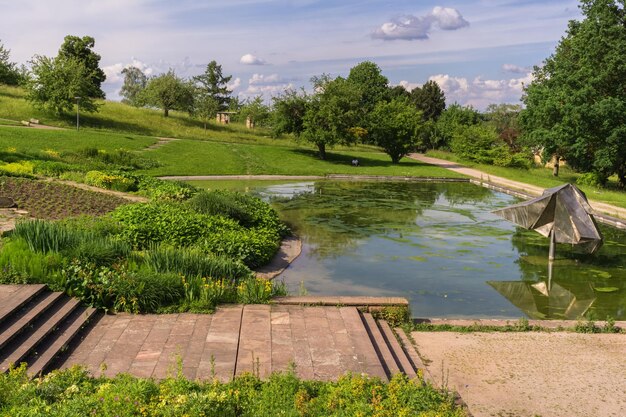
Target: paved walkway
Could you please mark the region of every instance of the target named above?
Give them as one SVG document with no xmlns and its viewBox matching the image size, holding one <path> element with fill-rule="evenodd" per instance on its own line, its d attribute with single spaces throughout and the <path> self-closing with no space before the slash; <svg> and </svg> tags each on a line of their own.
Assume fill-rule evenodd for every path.
<svg viewBox="0 0 626 417">
<path fill-rule="evenodd" d="M 234 376 L 250 372 L 266 378 L 273 371 L 285 371 L 294 363 L 297 375 L 304 379 L 335 380 L 347 372 L 368 374 L 386 380 L 390 375 L 399 371 L 414 377 L 416 365 L 410 358 L 418 356 L 400 347 L 393 332 L 385 322 L 375 322 L 370 313 L 363 313 L 353 307 L 282 305 L 235 305 L 220 307 L 214 315 L 198 314 L 139 315 L 124 314 L 106 315 L 93 327 L 63 364 L 63 368 L 78 364 L 84 365 L 95 375 L 113 376 L 121 372 L 127 372 L 139 377 L 163 378 L 177 373 L 180 368 L 187 378 L 230 380 Z"/>
<path fill-rule="evenodd" d="M 480 180 L 516 190 L 522 191 L 528 194 L 538 196 L 542 194 L 544 190 L 543 188 L 493 175 L 471 168 L 466 167 L 457 163 L 436 158 L 428 157 L 422 154 L 413 153 L 408 156 L 411 158 L 426 163 L 448 169 L 455 172 Z M 608 215 L 626 219 L 626 209 L 615 206 L 590 199 L 589 202 L 593 209 L 600 212 Z"/>
</svg>

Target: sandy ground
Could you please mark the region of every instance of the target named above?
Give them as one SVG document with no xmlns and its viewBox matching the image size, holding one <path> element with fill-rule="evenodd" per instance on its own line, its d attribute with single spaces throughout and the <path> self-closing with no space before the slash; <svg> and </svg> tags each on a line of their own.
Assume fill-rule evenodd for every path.
<svg viewBox="0 0 626 417">
<path fill-rule="evenodd" d="M 500 416 L 583 417 L 626 416 L 626 334 L 582 334 L 562 332 L 554 333 L 488 333 L 412 332 L 420 355 L 424 361 L 436 385 L 444 385 L 460 394 L 474 416 Z"/>
</svg>

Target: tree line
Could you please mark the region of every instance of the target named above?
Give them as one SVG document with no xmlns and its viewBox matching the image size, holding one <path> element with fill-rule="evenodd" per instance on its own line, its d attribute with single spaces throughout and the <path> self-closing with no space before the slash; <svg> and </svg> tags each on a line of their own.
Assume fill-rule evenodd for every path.
<svg viewBox="0 0 626 417">
<path fill-rule="evenodd" d="M 582 173 L 579 182 L 603 187 L 614 174 L 621 188 L 626 186 L 626 47 L 626 12 L 623 0 L 580 0 L 582 19 L 570 21 L 566 33 L 551 56 L 533 70 L 533 80 L 523 88 L 522 105 L 505 104 L 491 105 L 483 112 L 455 103 L 446 107 L 444 91 L 432 80 L 410 91 L 400 86 L 392 86 L 374 62 L 363 62 L 352 68 L 347 77 L 334 77 L 324 74 L 312 78 L 313 92 L 288 90 L 273 98 L 269 106 L 259 96 L 243 102 L 232 96 L 228 86 L 231 76 L 225 76 L 220 65 L 212 60 L 202 75 L 186 79 L 179 78 L 172 70 L 149 78 L 137 68 L 124 68 L 123 101 L 134 106 L 146 106 L 161 109 L 167 118 L 170 110 L 186 111 L 207 123 L 218 111 L 230 109 L 254 121 L 256 125 L 266 125 L 275 136 L 290 134 L 315 146 L 321 158 L 325 158 L 327 147 L 360 143 L 380 146 L 395 163 L 412 150 L 445 149 L 474 162 L 504 166 L 526 168 L 531 166 L 533 154 L 541 153 L 544 162 L 554 158 L 556 163 L 554 174 L 558 176 L 558 163 L 563 158 L 575 170 Z M 0 43 L 0 83 L 26 86 L 29 99 L 37 106 L 59 113 L 70 111 L 77 97 L 81 97 L 81 107 L 87 111 L 97 111 L 96 99 L 105 97 L 100 87 L 106 76 L 99 67 L 100 56 L 93 51 L 94 38 L 67 36 L 56 57 L 34 56 L 30 70 L 9 61 L 9 51 Z"/>
</svg>

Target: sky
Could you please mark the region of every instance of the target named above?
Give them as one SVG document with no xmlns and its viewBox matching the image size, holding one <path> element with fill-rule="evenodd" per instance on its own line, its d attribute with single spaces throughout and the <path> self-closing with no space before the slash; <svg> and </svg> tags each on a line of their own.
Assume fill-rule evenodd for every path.
<svg viewBox="0 0 626 417">
<path fill-rule="evenodd" d="M 324 73 L 334 76 L 347 76 L 351 67 L 363 61 L 374 61 L 393 85 L 402 85 L 409 90 L 430 80 L 436 81 L 445 92 L 447 104 L 457 103 L 481 109 L 492 103 L 519 103 L 523 86 L 532 80 L 531 69 L 550 55 L 565 32 L 570 19 L 581 19 L 577 0 L 416 0 L 410 1 L 338 0 L 0 0 L 0 40 L 11 52 L 11 61 L 26 63 L 35 55 L 55 56 L 66 35 L 95 37 L 95 51 L 101 55 L 100 65 L 107 75 L 103 88 L 110 100 L 119 100 L 123 68 L 133 65 L 152 76 L 173 69 L 179 76 L 188 77 L 202 73 L 211 60 L 218 61 L 226 75 L 233 75 L 229 87 L 243 100 L 261 95 L 267 100 L 289 88 L 311 90 L 310 77 Z"/>
</svg>

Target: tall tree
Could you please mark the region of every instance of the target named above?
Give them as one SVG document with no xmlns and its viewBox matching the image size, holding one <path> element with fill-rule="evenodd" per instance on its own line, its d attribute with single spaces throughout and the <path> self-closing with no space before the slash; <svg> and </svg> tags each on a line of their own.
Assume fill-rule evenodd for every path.
<svg viewBox="0 0 626 417">
<path fill-rule="evenodd" d="M 270 117 L 269 107 L 263 102 L 263 98 L 260 94 L 252 99 L 247 99 L 243 106 L 241 110 L 241 115 L 243 119 L 249 119 L 251 124 L 250 127 L 254 128 L 254 127 L 263 125 Z"/>
<path fill-rule="evenodd" d="M 124 76 L 124 81 L 119 94 L 123 97 L 122 102 L 137 107 L 141 107 L 142 105 L 140 98 L 140 94 L 146 87 L 148 79 L 144 73 L 139 68 L 130 66 L 132 67 L 123 68 L 122 73 Z"/>
<path fill-rule="evenodd" d="M 434 125 L 430 135 L 423 145 L 427 148 L 433 149 L 448 148 L 453 138 L 459 131 L 466 130 L 467 127 L 479 124 L 481 120 L 480 115 L 477 111 L 470 106 L 464 107 L 456 103 L 444 110 Z"/>
<path fill-rule="evenodd" d="M 219 109 L 219 104 L 213 97 L 208 94 L 196 94 L 195 99 L 194 97 L 193 115 L 198 118 L 202 121 L 204 126 L 204 130 L 206 131 L 208 122 L 215 117 Z"/>
<path fill-rule="evenodd" d="M 397 164 L 400 160 L 414 149 L 418 142 L 419 136 L 419 130 L 422 124 L 420 112 L 405 98 L 395 98 L 389 102 L 379 101 L 370 115 L 370 121 L 371 130 L 369 133 L 375 144 L 381 147 L 390 156 L 392 163 Z"/>
<path fill-rule="evenodd" d="M 521 149 L 521 145 L 518 140 L 520 134 L 519 119 L 519 115 L 522 108 L 521 105 L 515 104 L 490 104 L 486 109 L 485 114 L 487 121 L 493 125 L 501 139 L 507 144 L 511 151 L 517 152 Z"/>
<path fill-rule="evenodd" d="M 273 106 L 271 115 L 272 121 L 272 133 L 275 138 L 284 133 L 291 133 L 298 138 L 304 129 L 303 122 L 309 101 L 309 97 L 303 90 L 300 94 L 294 90 L 288 89 L 280 95 L 272 98 Z"/>
<path fill-rule="evenodd" d="M 209 95 L 218 102 L 220 111 L 225 110 L 229 107 L 229 103 L 231 99 L 230 94 L 232 93 L 227 84 L 232 80 L 232 75 L 228 76 L 223 76 L 222 66 L 217 64 L 217 62 L 213 60 L 207 66 L 204 74 L 194 77 L 193 79 L 197 86 L 197 87 L 201 92 Z"/>
<path fill-rule="evenodd" d="M 360 95 L 360 100 L 358 104 L 357 117 L 356 124 L 367 131 L 370 129 L 368 116 L 379 102 L 388 100 L 390 98 L 389 83 L 388 79 L 383 75 L 381 70 L 378 65 L 370 61 L 365 61 L 358 64 L 351 69 L 347 78 L 347 82 L 355 87 L 358 91 Z M 368 140 L 366 132 L 364 132 L 366 141 Z"/>
<path fill-rule="evenodd" d="M 165 117 L 169 117 L 169 110 L 176 110 L 192 112 L 193 108 L 194 93 L 193 86 L 188 82 L 178 77 L 172 69 L 166 73 L 150 78 L 145 88 L 139 95 L 140 100 L 147 105 L 162 109 Z"/>
<path fill-rule="evenodd" d="M 626 9 L 624 0 L 582 0 L 580 6 L 584 19 L 580 21 L 570 20 L 566 34 L 559 43 L 554 53 L 544 61 L 543 66 L 534 68 L 534 79 L 526 88 L 523 98 L 526 108 L 520 115 L 526 138 L 532 143 L 543 147 L 545 161 L 553 156 L 566 158 L 569 165 L 579 171 L 595 173 L 602 183 L 611 175 L 617 174 L 620 186 L 626 186 L 626 53 Z"/>
<path fill-rule="evenodd" d="M 353 129 L 357 126 L 360 98 L 360 91 L 352 84 L 348 82 L 343 78 L 339 77 L 333 80 L 326 79 L 320 83 L 319 79 L 312 79 L 316 85 L 316 93 L 312 98 L 309 104 L 303 120 L 303 131 L 301 136 L 306 140 L 316 145 L 321 159 L 326 159 L 326 147 L 338 144 L 348 145 L 354 143 L 357 137 Z"/>
<path fill-rule="evenodd" d="M 10 50 L 6 48 L 0 40 L 0 84 L 14 85 L 18 85 L 23 79 L 23 75 L 15 63 L 10 61 Z"/>
<path fill-rule="evenodd" d="M 28 93 L 27 98 L 37 107 L 54 111 L 59 114 L 69 111 L 74 105 L 79 96 L 81 110 L 89 112 L 97 111 L 97 106 L 89 94 L 92 90 L 91 73 L 85 66 L 83 62 L 75 58 L 51 58 L 43 56 L 35 56 L 31 62 L 32 66 L 32 78 L 28 81 L 27 88 Z"/>
<path fill-rule="evenodd" d="M 100 55 L 94 52 L 92 48 L 96 45 L 93 37 L 89 36 L 81 37 L 69 35 L 64 38 L 64 41 L 59 50 L 58 58 L 63 59 L 73 58 L 83 63 L 88 72 L 91 86 L 88 92 L 87 96 L 91 98 L 104 98 L 105 94 L 101 88 L 102 83 L 106 80 L 106 76 L 103 70 L 98 67 L 101 59 Z"/>
<path fill-rule="evenodd" d="M 422 116 L 424 120 L 429 120 L 436 121 L 445 109 L 445 95 L 443 91 L 435 81 L 429 80 L 421 87 L 414 88 L 411 92 L 411 98 L 416 108 L 422 112 Z"/>
</svg>

